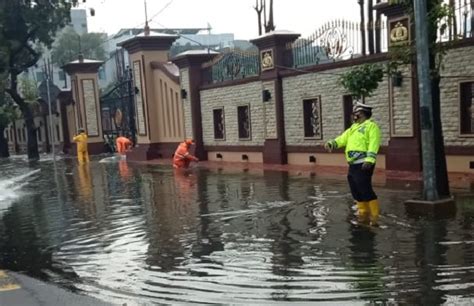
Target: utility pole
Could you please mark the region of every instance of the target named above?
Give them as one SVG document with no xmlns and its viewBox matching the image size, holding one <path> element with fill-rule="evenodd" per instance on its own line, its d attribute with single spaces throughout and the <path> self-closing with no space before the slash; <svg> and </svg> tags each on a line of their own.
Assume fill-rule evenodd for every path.
<svg viewBox="0 0 474 306">
<path fill-rule="evenodd" d="M 423 199 L 429 201 L 435 201 L 439 200 L 439 195 L 437 189 L 437 185 L 435 157 L 435 152 L 434 131 L 433 124 L 434 120 L 433 113 L 433 106 L 430 75 L 428 31 L 427 8 L 426 0 L 415 0 L 414 4 L 416 39 L 417 61 L 417 69 L 420 103 L 421 139 L 422 160 L 423 172 Z"/>
</svg>

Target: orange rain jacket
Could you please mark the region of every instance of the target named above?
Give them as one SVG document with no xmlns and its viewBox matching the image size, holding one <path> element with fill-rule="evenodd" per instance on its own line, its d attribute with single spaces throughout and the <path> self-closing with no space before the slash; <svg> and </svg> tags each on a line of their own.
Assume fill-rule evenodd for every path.
<svg viewBox="0 0 474 306">
<path fill-rule="evenodd" d="M 127 149 L 132 145 L 132 142 L 127 138 L 123 136 L 121 136 L 116 139 L 116 148 L 118 153 L 123 154 L 124 154 Z"/>
<path fill-rule="evenodd" d="M 173 167 L 176 168 L 188 168 L 191 161 L 198 161 L 198 158 L 197 158 L 189 153 L 189 150 L 190 144 L 185 141 L 185 142 L 180 143 L 177 149 L 174 154 L 173 161 Z"/>
</svg>

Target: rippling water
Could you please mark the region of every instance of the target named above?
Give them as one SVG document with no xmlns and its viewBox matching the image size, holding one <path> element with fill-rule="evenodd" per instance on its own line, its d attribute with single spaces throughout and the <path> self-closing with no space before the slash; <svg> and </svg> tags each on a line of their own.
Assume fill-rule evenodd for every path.
<svg viewBox="0 0 474 306">
<path fill-rule="evenodd" d="M 58 161 L 56 172 L 51 160 L 33 164 L 18 159 L 0 164 L 0 267 L 23 272 L 64 287 L 119 304 L 138 305 L 176 302 L 267 304 L 298 302 L 333 302 L 337 304 L 365 304 L 369 302 L 415 304 L 439 304 L 448 302 L 469 304 L 474 301 L 474 198 L 458 192 L 457 214 L 439 219 L 414 218 L 405 212 L 403 201 L 418 195 L 416 190 L 398 190 L 376 185 L 381 202 L 382 215 L 379 228 L 367 228 L 356 224 L 346 183 L 315 177 L 289 176 L 286 172 L 195 169 L 185 173 L 175 173 L 169 166 L 139 166 L 122 161 L 78 166 L 71 160 Z"/>
</svg>

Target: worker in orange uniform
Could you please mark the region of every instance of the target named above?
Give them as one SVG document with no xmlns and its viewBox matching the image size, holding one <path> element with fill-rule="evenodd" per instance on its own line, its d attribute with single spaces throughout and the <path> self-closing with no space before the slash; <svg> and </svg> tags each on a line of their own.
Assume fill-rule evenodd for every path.
<svg viewBox="0 0 474 306">
<path fill-rule="evenodd" d="M 199 159 L 189 153 L 189 149 L 194 142 L 193 140 L 189 139 L 188 139 L 181 143 L 180 143 L 177 149 L 174 154 L 173 161 L 173 167 L 178 169 L 181 168 L 188 168 L 191 161 L 199 162 Z"/>
<path fill-rule="evenodd" d="M 88 152 L 87 141 L 88 137 L 84 129 L 82 129 L 82 128 L 78 130 L 78 135 L 74 136 L 73 140 L 76 144 L 77 148 L 77 156 L 79 163 L 84 163 L 89 162 L 89 156 Z"/>
<path fill-rule="evenodd" d="M 132 145 L 132 141 L 122 135 L 116 138 L 116 146 L 117 152 L 121 155 L 125 155 L 125 153 Z"/>
</svg>

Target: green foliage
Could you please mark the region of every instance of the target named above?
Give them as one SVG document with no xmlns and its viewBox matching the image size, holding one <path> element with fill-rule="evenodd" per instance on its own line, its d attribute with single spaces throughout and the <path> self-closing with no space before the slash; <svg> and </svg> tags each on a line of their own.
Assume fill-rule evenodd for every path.
<svg viewBox="0 0 474 306">
<path fill-rule="evenodd" d="M 4 128 L 6 127 L 12 122 L 18 118 L 18 112 L 15 106 L 14 107 L 14 103 L 8 95 L 7 96 L 4 89 L 6 86 L 6 79 L 0 79 L 0 128 Z"/>
<path fill-rule="evenodd" d="M 384 74 L 384 70 L 381 65 L 371 64 L 364 64 L 353 69 L 343 74 L 340 79 L 340 82 L 343 87 L 351 93 L 351 95 L 357 99 L 361 99 L 364 101 L 366 97 L 370 97 L 373 92 L 378 88 L 378 84 L 382 81 Z"/>
<path fill-rule="evenodd" d="M 35 81 L 32 80 L 25 77 L 20 80 L 20 89 L 23 99 L 28 102 L 36 102 L 39 96 L 37 87 Z"/>
<path fill-rule="evenodd" d="M 61 66 L 77 59 L 81 51 L 85 58 L 99 60 L 105 60 L 106 54 L 104 47 L 105 38 L 105 34 L 99 33 L 86 33 L 82 35 L 77 34 L 72 27 L 67 27 L 53 46 L 52 55 L 52 62 L 57 65 Z"/>
</svg>

